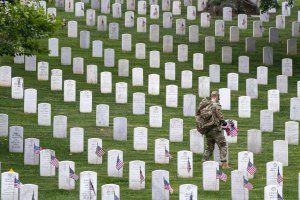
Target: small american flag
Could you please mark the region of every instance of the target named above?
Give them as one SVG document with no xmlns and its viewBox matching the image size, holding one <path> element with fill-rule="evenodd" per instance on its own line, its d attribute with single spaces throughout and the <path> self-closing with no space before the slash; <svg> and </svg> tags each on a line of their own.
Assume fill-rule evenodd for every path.
<svg viewBox="0 0 300 200">
<path fill-rule="evenodd" d="M 247 172 L 252 175 L 256 173 L 256 168 L 253 164 L 253 162 L 252 164 L 249 158 L 247 169 Z"/>
<path fill-rule="evenodd" d="M 243 177 L 244 181 L 244 188 L 249 189 L 247 190 L 252 190 L 253 189 L 253 185 L 246 179 L 244 178 L 246 177 Z"/>
<path fill-rule="evenodd" d="M 101 148 L 98 144 L 97 142 L 97 145 L 95 153 L 98 157 L 102 157 L 104 155 L 105 151 L 104 152 L 103 148 Z"/>
<path fill-rule="evenodd" d="M 171 186 L 167 180 L 163 177 L 164 183 L 164 189 L 169 191 L 172 195 L 173 191 L 173 190 Z"/>
<path fill-rule="evenodd" d="M 79 176 L 75 174 L 74 170 L 72 170 L 69 166 L 69 177 L 75 180 L 76 182 L 79 178 Z"/>
<path fill-rule="evenodd" d="M 165 146 L 165 157 L 169 157 L 167 158 L 172 159 L 173 158 L 170 153 L 166 148 Z"/>
<path fill-rule="evenodd" d="M 140 184 L 142 184 L 143 183 L 145 179 L 141 169 L 141 166 L 140 169 Z"/>
<path fill-rule="evenodd" d="M 32 199 L 33 200 L 35 200 L 34 192 L 33 190 Z"/>
<path fill-rule="evenodd" d="M 277 192 L 277 196 L 278 200 L 283 200 L 282 196 Z"/>
<path fill-rule="evenodd" d="M 114 200 L 119 200 L 119 198 L 116 194 L 114 190 Z"/>
<path fill-rule="evenodd" d="M 278 166 L 277 180 L 277 182 L 279 185 L 282 181 L 283 183 L 283 178 L 280 173 L 279 168 Z"/>
<path fill-rule="evenodd" d="M 226 182 L 227 180 L 227 175 L 220 170 L 216 169 L 216 179 L 222 180 L 222 181 Z"/>
<path fill-rule="evenodd" d="M 40 154 L 40 151 L 44 149 L 43 148 L 39 146 L 35 145 L 35 142 L 34 144 L 34 153 L 36 154 Z"/>
<path fill-rule="evenodd" d="M 51 159 L 50 163 L 57 168 L 59 167 L 59 161 L 55 156 L 51 155 Z"/>
<path fill-rule="evenodd" d="M 235 126 L 234 122 L 232 120 L 228 120 L 227 123 L 226 127 L 225 125 L 225 130 L 228 136 L 234 137 L 238 135 L 238 130 Z"/>
<path fill-rule="evenodd" d="M 89 181 L 89 190 L 93 192 L 95 196 L 96 193 L 93 185 L 91 179 Z"/>
<path fill-rule="evenodd" d="M 192 168 L 190 162 L 188 157 L 187 168 L 188 173 L 190 173 L 190 172 Z"/>
<path fill-rule="evenodd" d="M 22 184 L 19 179 L 18 180 L 15 176 L 14 183 L 14 187 L 17 188 L 21 188 Z"/>
<path fill-rule="evenodd" d="M 123 161 L 120 160 L 119 155 L 118 155 L 116 163 L 116 169 L 119 170 L 124 166 L 124 165 Z"/>
</svg>

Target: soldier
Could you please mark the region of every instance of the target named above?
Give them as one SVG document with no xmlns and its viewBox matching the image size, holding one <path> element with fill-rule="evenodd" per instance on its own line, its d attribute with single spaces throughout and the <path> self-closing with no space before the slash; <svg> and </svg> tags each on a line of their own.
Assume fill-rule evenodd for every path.
<svg viewBox="0 0 300 200">
<path fill-rule="evenodd" d="M 227 143 L 222 131 L 222 126 L 226 126 L 226 122 L 221 111 L 221 106 L 219 103 L 219 94 L 216 90 L 211 93 L 211 105 L 213 112 L 214 117 L 216 121 L 217 126 L 215 126 L 208 131 L 205 135 L 207 140 L 207 147 L 203 155 L 203 162 L 208 161 L 210 156 L 213 154 L 215 144 L 217 144 L 220 150 L 220 157 L 222 164 L 222 168 L 225 169 L 229 168 L 227 160 Z"/>
</svg>

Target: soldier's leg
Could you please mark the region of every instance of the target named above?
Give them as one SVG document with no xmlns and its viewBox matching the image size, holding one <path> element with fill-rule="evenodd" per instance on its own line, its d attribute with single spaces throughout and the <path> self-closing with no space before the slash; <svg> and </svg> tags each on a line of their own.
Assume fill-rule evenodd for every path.
<svg viewBox="0 0 300 200">
<path fill-rule="evenodd" d="M 204 162 L 209 160 L 209 158 L 212 154 L 214 150 L 215 140 L 215 138 L 210 136 L 209 136 L 205 139 L 207 139 L 207 146 L 204 152 L 202 161 Z"/>
<path fill-rule="evenodd" d="M 216 138 L 216 142 L 220 150 L 220 156 L 221 162 L 227 162 L 227 145 L 226 140 L 224 136 L 221 131 L 217 134 Z"/>
</svg>

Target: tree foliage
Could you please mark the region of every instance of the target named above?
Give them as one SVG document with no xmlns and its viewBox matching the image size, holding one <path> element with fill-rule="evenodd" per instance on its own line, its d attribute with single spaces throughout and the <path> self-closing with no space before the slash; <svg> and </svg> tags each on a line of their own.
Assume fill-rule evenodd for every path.
<svg viewBox="0 0 300 200">
<path fill-rule="evenodd" d="M 22 5 L 19 3 L 13 4 L 15 3 L 5 2 L 0 4 L 0 56 L 7 55 L 13 56 L 22 54 L 27 55 L 31 55 L 39 53 L 43 53 L 47 52 L 47 49 L 40 47 L 39 42 L 40 39 L 49 37 L 58 30 L 61 26 L 61 22 L 58 18 L 48 15 L 47 17 L 43 8 L 40 7 L 37 3 L 33 2 L 27 5 Z"/>
<path fill-rule="evenodd" d="M 260 3 L 260 10 L 263 12 L 267 12 L 269 9 L 274 8 L 278 8 L 276 9 L 280 8 L 280 7 L 277 1 L 275 0 L 261 0 Z M 291 6 L 293 5 L 294 1 L 295 0 L 287 0 L 288 4 Z"/>
</svg>

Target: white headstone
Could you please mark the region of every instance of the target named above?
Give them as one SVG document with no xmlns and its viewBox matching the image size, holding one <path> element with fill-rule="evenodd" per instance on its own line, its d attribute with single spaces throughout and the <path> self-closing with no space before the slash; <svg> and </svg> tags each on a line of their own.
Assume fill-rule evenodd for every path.
<svg viewBox="0 0 300 200">
<path fill-rule="evenodd" d="M 75 38 L 77 38 L 78 32 L 78 25 L 77 21 L 68 21 L 68 37 Z"/>
<path fill-rule="evenodd" d="M 149 111 L 149 126 L 152 127 L 157 128 L 161 128 L 162 126 L 162 107 L 158 106 L 150 106 Z"/>
<path fill-rule="evenodd" d="M 190 199 L 188 200 L 198 199 L 198 187 L 196 185 L 190 184 L 184 184 L 179 186 L 179 200 L 185 200 Z"/>
<path fill-rule="evenodd" d="M 12 82 L 11 85 L 11 95 L 12 99 L 23 99 L 24 87 L 24 81 L 22 77 L 13 77 L 11 81 Z"/>
<path fill-rule="evenodd" d="M 104 49 L 104 66 L 107 67 L 114 67 L 115 65 L 115 50 L 113 49 Z"/>
<path fill-rule="evenodd" d="M 96 40 L 92 42 L 92 57 L 102 57 L 103 55 L 103 49 L 102 51 L 103 47 L 103 42 L 99 40 Z"/>
<path fill-rule="evenodd" d="M 189 70 L 183 70 L 181 73 L 181 88 L 187 89 L 188 88 L 192 88 L 193 76 L 193 72 Z"/>
<path fill-rule="evenodd" d="M 118 76 L 123 77 L 128 77 L 129 75 L 129 60 L 125 59 L 119 59 L 118 62 Z"/>
<path fill-rule="evenodd" d="M 58 188 L 64 190 L 71 190 L 75 189 L 75 180 L 71 178 L 70 177 L 70 169 L 74 171 L 75 173 L 75 163 L 72 161 L 61 161 L 59 162 L 58 177 Z"/>
<path fill-rule="evenodd" d="M 52 70 L 51 71 L 51 90 L 53 91 L 62 90 L 62 70 L 58 69 L 54 69 Z"/>
<path fill-rule="evenodd" d="M 219 179 L 216 178 L 216 173 L 218 169 L 219 171 L 219 163 L 214 161 L 205 161 L 207 162 L 203 162 L 203 190 L 206 191 L 219 191 Z"/>
<path fill-rule="evenodd" d="M 111 199 L 118 199 L 116 198 L 120 199 L 120 186 L 115 184 L 104 184 L 106 185 L 102 185 L 101 188 L 102 200 Z"/>
<path fill-rule="evenodd" d="M 82 2 L 76 2 L 75 5 L 75 15 L 76 17 L 80 17 L 84 16 L 84 3 Z"/>
<path fill-rule="evenodd" d="M 11 85 L 11 75 L 12 71 L 10 66 L 1 66 L 0 69 L 0 86 L 5 87 L 10 87 Z"/>
<path fill-rule="evenodd" d="M 172 142 L 182 142 L 183 140 L 183 120 L 179 118 L 173 118 L 171 119 L 170 120 L 169 135 L 171 143 Z"/>
<path fill-rule="evenodd" d="M 34 56 L 25 56 L 25 71 L 36 71 L 36 55 L 32 55 Z"/>
<path fill-rule="evenodd" d="M 225 33 L 225 25 L 224 20 L 216 20 L 215 23 L 215 36 L 219 36 L 224 37 Z"/>
<path fill-rule="evenodd" d="M 266 164 L 266 185 L 276 185 L 278 188 L 280 192 L 282 192 L 283 184 L 283 182 L 278 183 L 277 179 L 278 177 L 278 171 L 283 178 L 283 167 L 282 163 L 281 163 L 277 161 L 272 161 L 267 163 Z"/>
<path fill-rule="evenodd" d="M 131 34 L 122 34 L 122 51 L 127 51 L 125 52 L 130 51 L 131 51 L 132 47 L 131 42 L 132 44 L 132 38 Z"/>
<path fill-rule="evenodd" d="M 247 176 L 247 172 L 239 170 L 233 170 L 235 171 L 231 171 L 231 199 L 234 200 L 248 200 L 249 198 L 249 190 L 244 187 L 244 182 L 245 178 L 247 180 L 249 179 L 245 176 Z"/>
<path fill-rule="evenodd" d="M 210 95 L 210 78 L 205 76 L 200 76 L 202 77 L 198 77 L 198 93 L 199 97 L 209 97 Z"/>
<path fill-rule="evenodd" d="M 113 121 L 113 139 L 115 140 L 122 141 L 126 141 L 127 139 L 127 118 L 123 117 L 115 117 Z"/>
<path fill-rule="evenodd" d="M 145 95 L 144 93 L 136 92 L 137 93 L 133 93 L 133 101 L 132 106 L 133 114 L 136 115 L 144 115 L 145 113 Z"/>
<path fill-rule="evenodd" d="M 148 129 L 144 127 L 137 127 L 135 128 L 134 129 L 134 139 L 133 144 L 134 150 L 147 150 L 148 144 L 147 145 L 148 141 Z"/>
<path fill-rule="evenodd" d="M 172 11 L 173 15 L 181 15 L 181 1 L 175 0 L 177 1 L 173 1 L 172 4 Z"/>
<path fill-rule="evenodd" d="M 160 52 L 158 51 L 150 51 L 149 54 L 149 64 L 150 68 L 160 68 Z"/>
<path fill-rule="evenodd" d="M 177 107 L 178 103 L 178 87 L 175 85 L 167 85 L 166 88 L 166 106 L 169 107 Z"/>
<path fill-rule="evenodd" d="M 210 82 L 215 83 L 219 83 L 220 81 L 220 65 L 216 64 L 212 64 L 210 65 L 209 66 L 209 74 Z"/>
<path fill-rule="evenodd" d="M 282 74 L 288 76 L 292 76 L 293 74 L 293 60 L 289 58 L 286 58 L 282 59 Z"/>
<path fill-rule="evenodd" d="M 183 97 L 183 116 L 187 117 L 188 116 L 195 116 L 196 106 L 196 96 L 192 94 L 185 94 Z"/>
<path fill-rule="evenodd" d="M 181 19 L 176 19 L 176 34 L 179 35 L 185 35 L 186 31 L 186 24 L 185 19 L 179 18 Z"/>
<path fill-rule="evenodd" d="M 27 138 L 25 139 L 24 152 L 24 165 L 39 165 L 39 154 L 37 154 L 36 155 L 34 146 L 40 147 L 40 144 L 39 139 L 33 138 Z"/>
<path fill-rule="evenodd" d="M 75 102 L 76 100 L 76 81 L 74 80 L 65 80 L 64 83 L 64 102 Z"/>
<path fill-rule="evenodd" d="M 238 114 L 240 118 L 250 118 L 251 116 L 251 98 L 248 96 L 240 96 L 238 99 Z"/>
<path fill-rule="evenodd" d="M 113 177 L 123 177 L 123 167 L 121 167 L 122 162 L 124 162 L 123 159 L 123 151 L 117 150 L 109 150 L 108 152 L 107 169 L 108 176 Z M 119 158 L 119 163 L 118 161 Z M 118 165 L 118 169 L 117 167 Z"/>
<path fill-rule="evenodd" d="M 290 118 L 291 120 L 300 121 L 300 99 L 299 97 L 297 98 L 291 98 L 290 101 Z"/>
<path fill-rule="evenodd" d="M 80 57 L 74 57 L 73 60 L 73 73 L 76 74 L 84 74 L 84 58 Z"/>
<path fill-rule="evenodd" d="M 197 0 L 197 11 L 204 11 L 207 5 L 207 0 Z"/>
<path fill-rule="evenodd" d="M 150 8 L 150 19 L 159 19 L 159 5 L 151 5 Z"/>
<path fill-rule="evenodd" d="M 285 16 L 281 15 L 277 15 L 276 18 L 276 28 L 279 29 L 285 29 Z"/>
<path fill-rule="evenodd" d="M 164 35 L 163 38 L 163 52 L 166 53 L 172 53 L 173 51 L 173 36 L 171 35 Z"/>
<path fill-rule="evenodd" d="M 171 0 L 162 0 L 162 11 L 170 11 L 171 9 Z"/>
<path fill-rule="evenodd" d="M 117 83 L 116 84 L 116 91 L 115 95 L 116 103 L 125 104 L 127 103 L 127 83 L 123 82 L 119 82 Z"/>
<path fill-rule="evenodd" d="M 50 52 L 49 51 L 49 56 L 55 57 L 59 56 L 59 39 L 57 38 L 49 38 L 48 41 L 48 49 Z"/>
<path fill-rule="evenodd" d="M 196 7 L 194 6 L 187 6 L 187 20 L 195 20 L 196 18 Z"/>
<path fill-rule="evenodd" d="M 113 18 L 121 18 L 122 16 L 122 8 L 120 3 L 116 3 L 112 4 L 112 14 Z"/>
<path fill-rule="evenodd" d="M 47 62 L 41 61 L 43 62 L 38 62 L 38 66 L 37 79 L 40 80 L 48 80 L 49 78 L 49 63 Z"/>
<path fill-rule="evenodd" d="M 133 68 L 132 71 L 132 85 L 135 86 L 143 86 L 143 68 L 137 67 L 135 68 Z"/>
<path fill-rule="evenodd" d="M 273 132 L 273 111 L 269 110 L 261 110 L 260 113 L 260 130 L 264 132 Z"/>
<path fill-rule="evenodd" d="M 285 140 L 288 141 L 288 144 L 298 145 L 299 143 L 299 123 L 294 121 L 287 121 L 289 122 L 285 122 Z"/>
<path fill-rule="evenodd" d="M 193 153 L 190 151 L 182 150 L 184 151 L 178 151 L 177 154 L 177 173 L 178 177 L 188 178 L 193 177 Z"/>
<path fill-rule="evenodd" d="M 188 60 L 188 45 L 184 44 L 180 44 L 179 46 L 178 44 L 178 55 L 177 53 L 178 62 L 187 62 Z"/>
<path fill-rule="evenodd" d="M 286 140 L 276 140 L 274 141 L 273 142 L 273 160 L 276 161 L 281 162 L 283 166 L 288 166 L 288 141 Z"/>
<path fill-rule="evenodd" d="M 168 27 L 168 29 L 172 28 L 173 20 L 173 16 L 171 12 L 164 12 L 163 15 L 163 28 L 167 29 Z"/>
<path fill-rule="evenodd" d="M 257 99 L 258 97 L 258 83 L 257 79 L 252 78 L 248 78 L 247 80 L 246 78 L 246 95 L 253 99 Z"/>
<path fill-rule="evenodd" d="M 144 17 L 138 17 L 137 20 L 137 30 L 138 34 L 140 32 L 146 32 L 147 31 L 146 18 Z"/>
<path fill-rule="evenodd" d="M 194 153 L 201 154 L 205 153 L 204 152 L 204 135 L 200 134 L 197 130 L 198 129 L 191 129 L 189 133 L 190 139 L 190 151 Z"/>
<path fill-rule="evenodd" d="M 282 15 L 285 16 L 290 16 L 291 14 L 291 6 L 289 6 L 287 1 L 283 2 L 282 3 Z"/>
<path fill-rule="evenodd" d="M 239 56 L 238 66 L 239 70 L 239 73 L 249 73 L 249 57 L 247 56 Z"/>
<path fill-rule="evenodd" d="M 29 200 L 38 199 L 38 185 L 32 184 L 23 184 L 21 188 L 20 189 L 20 200 Z"/>
<path fill-rule="evenodd" d="M 269 12 L 264 12 L 260 11 L 260 21 L 263 22 L 269 22 L 270 15 Z"/>
<path fill-rule="evenodd" d="M 145 187 L 145 176 L 146 178 L 145 171 L 145 162 L 143 161 L 136 160 L 134 161 L 130 161 L 129 164 L 129 189 L 137 190 L 144 189 Z M 142 182 L 141 178 L 144 177 L 144 179 Z"/>
<path fill-rule="evenodd" d="M 231 110 L 231 90 L 227 88 L 220 88 L 219 91 L 220 99 L 220 103 L 222 107 L 223 110 Z"/>
<path fill-rule="evenodd" d="M 17 64 L 24 64 L 25 60 L 25 56 L 23 55 L 15 55 L 14 58 L 14 63 Z"/>
<path fill-rule="evenodd" d="M 88 113 L 92 112 L 92 91 L 86 90 L 82 90 L 84 91 L 80 91 L 80 112 L 83 113 Z"/>
<path fill-rule="evenodd" d="M 154 42 L 158 43 L 159 42 L 160 30 L 159 25 L 155 24 L 151 24 L 153 25 L 150 25 L 150 29 L 149 38 L 150 42 Z"/>
<path fill-rule="evenodd" d="M 227 88 L 233 91 L 238 91 L 239 87 L 239 74 L 235 73 L 228 73 L 227 76 Z"/>
<path fill-rule="evenodd" d="M 127 10 L 135 10 L 135 0 L 127 0 Z"/>
<path fill-rule="evenodd" d="M 246 173 L 246 177 L 244 178 L 249 178 L 247 179 L 253 178 L 253 174 L 252 176 L 247 170 L 249 161 L 254 165 L 253 153 L 248 151 L 241 151 L 239 152 L 238 153 L 238 170 L 245 171 Z"/>
<path fill-rule="evenodd" d="M 239 32 L 239 27 L 235 26 L 230 26 L 230 42 L 239 42 L 239 37 L 240 39 Z"/>
<path fill-rule="evenodd" d="M 280 189 L 275 185 L 268 185 L 264 187 L 264 200 L 278 200 L 279 198 L 278 194 L 279 195 L 282 197 L 282 194 L 280 194 Z"/>
<path fill-rule="evenodd" d="M 272 90 L 268 90 L 268 110 L 270 110 L 274 112 L 279 112 L 280 110 L 280 95 L 278 90 L 274 90 L 274 89 Z"/>
<path fill-rule="evenodd" d="M 111 72 L 101 72 L 100 75 L 100 89 L 101 93 L 112 93 L 112 76 Z"/>
<path fill-rule="evenodd" d="M 135 54 L 135 58 L 138 59 L 145 59 L 146 55 L 146 47 L 145 43 L 136 43 L 136 47 L 135 50 L 136 48 Z"/>
<path fill-rule="evenodd" d="M 47 103 L 39 103 L 38 106 L 38 125 L 41 126 L 51 126 L 51 104 Z"/>
<path fill-rule="evenodd" d="M 168 164 L 170 159 L 167 155 L 166 151 L 168 151 L 170 154 L 169 144 L 169 140 L 162 138 L 158 138 L 160 139 L 155 139 L 155 163 L 162 164 Z"/>
<path fill-rule="evenodd" d="M 74 12 L 74 0 L 65 0 L 65 12 Z"/>
<path fill-rule="evenodd" d="M 55 170 L 55 166 L 50 163 L 51 159 L 51 155 L 54 156 L 55 156 L 55 151 L 49 149 L 45 149 L 41 151 L 40 152 L 40 176 L 55 176 L 56 171 Z"/>
<path fill-rule="evenodd" d="M 71 65 L 71 60 L 72 56 L 71 53 L 72 55 L 71 48 L 69 47 L 62 47 L 61 50 L 61 65 Z"/>
<path fill-rule="evenodd" d="M 255 38 L 259 38 L 263 37 L 263 33 L 265 28 L 263 27 L 263 23 L 260 21 L 253 21 L 253 37 Z"/>
<path fill-rule="evenodd" d="M 134 12 L 132 11 L 129 11 L 125 12 L 125 27 L 129 27 L 128 28 L 134 27 Z"/>
<path fill-rule="evenodd" d="M 116 40 L 120 39 L 119 38 L 119 24 L 117 23 L 109 23 L 109 39 Z"/>
<path fill-rule="evenodd" d="M 212 36 L 206 36 L 205 39 L 205 52 L 215 52 L 215 38 Z"/>
<path fill-rule="evenodd" d="M 160 91 L 160 75 L 156 74 L 149 74 L 148 77 L 148 94 L 151 95 L 159 95 Z"/>
<path fill-rule="evenodd" d="M 263 85 L 267 85 L 268 83 L 268 67 L 263 66 L 259 66 L 258 68 L 257 66 L 257 83 Z"/>
<path fill-rule="evenodd" d="M 223 20 L 226 21 L 232 21 L 232 8 L 230 7 L 223 7 Z"/>
<path fill-rule="evenodd" d="M 101 3 L 101 7 L 100 5 L 101 9 L 101 13 L 106 14 L 110 14 L 110 0 L 102 0 Z"/>
<path fill-rule="evenodd" d="M 96 107 L 96 126 L 104 127 L 108 127 L 109 125 L 109 105 L 103 104 L 98 104 Z"/>
<path fill-rule="evenodd" d="M 28 88 L 30 89 L 25 89 L 24 92 L 24 113 L 36 113 L 37 111 L 37 91 L 36 89 Z"/>
<path fill-rule="evenodd" d="M 70 128 L 70 152 L 73 153 L 80 153 L 84 151 L 84 130 L 83 128 L 75 127 L 74 128 Z"/>
<path fill-rule="evenodd" d="M 152 200 L 168 200 L 170 195 L 168 190 L 166 189 L 165 188 L 165 181 L 170 184 L 169 176 L 169 172 L 165 170 L 154 170 L 156 171 L 152 171 Z"/>
<path fill-rule="evenodd" d="M 56 115 L 58 116 L 54 116 L 53 123 L 53 137 L 56 138 L 66 138 L 67 136 L 67 116 L 61 115 Z"/>
<path fill-rule="evenodd" d="M 247 147 L 248 151 L 249 151 L 256 154 L 259 153 L 261 153 L 262 149 L 262 135 L 261 130 L 253 129 L 251 129 L 247 131 Z"/>
<path fill-rule="evenodd" d="M 2 173 L 1 174 L 1 199 L 5 199 L 10 200 L 18 199 L 19 193 L 19 189 L 15 187 L 14 188 L 15 178 L 19 179 L 19 174 L 15 172 L 4 172 Z"/>
<path fill-rule="evenodd" d="M 223 46 L 225 47 L 222 47 L 222 63 L 227 64 L 231 64 L 232 62 L 232 47 L 227 46 Z"/>
<path fill-rule="evenodd" d="M 277 77 L 276 75 L 276 80 L 277 90 L 281 93 L 288 93 L 288 77 L 285 75 L 278 75 Z"/>
<path fill-rule="evenodd" d="M 202 12 L 201 15 L 201 27 L 208 28 L 206 27 L 210 27 L 210 22 L 211 18 L 210 13 L 206 12 Z"/>
<path fill-rule="evenodd" d="M 104 156 L 99 157 L 96 153 L 99 147 L 103 149 L 102 139 L 96 138 L 89 138 L 88 141 L 88 164 L 102 164 L 102 157 Z"/>
<path fill-rule="evenodd" d="M 101 15 L 97 17 L 97 30 L 99 31 L 103 31 L 101 32 L 106 31 L 107 31 L 107 16 L 103 15 Z"/>
<path fill-rule="evenodd" d="M 87 69 L 85 70 L 87 70 L 86 75 L 87 83 L 92 84 L 97 84 L 98 82 L 98 70 L 97 65 L 87 65 Z"/>
<path fill-rule="evenodd" d="M 0 137 L 3 136 L 8 136 L 8 115 L 6 114 L 2 114 L 1 112 L 0 117 Z"/>
<path fill-rule="evenodd" d="M 193 56 L 193 69 L 196 70 L 203 70 L 204 68 L 204 55 L 201 53 L 194 53 Z"/>
<path fill-rule="evenodd" d="M 175 74 L 176 76 L 175 71 L 176 71 L 175 68 L 175 63 L 173 62 L 166 62 L 165 65 L 165 79 L 168 80 L 175 80 Z"/>
<path fill-rule="evenodd" d="M 138 1 L 138 14 L 141 15 L 146 15 L 147 13 L 147 2 L 145 1 Z"/>
<path fill-rule="evenodd" d="M 82 171 L 84 172 L 80 172 L 80 190 L 79 199 L 82 200 L 97 200 L 97 173 L 93 171 Z M 91 187 L 95 189 L 93 189 L 91 191 Z"/>
</svg>

